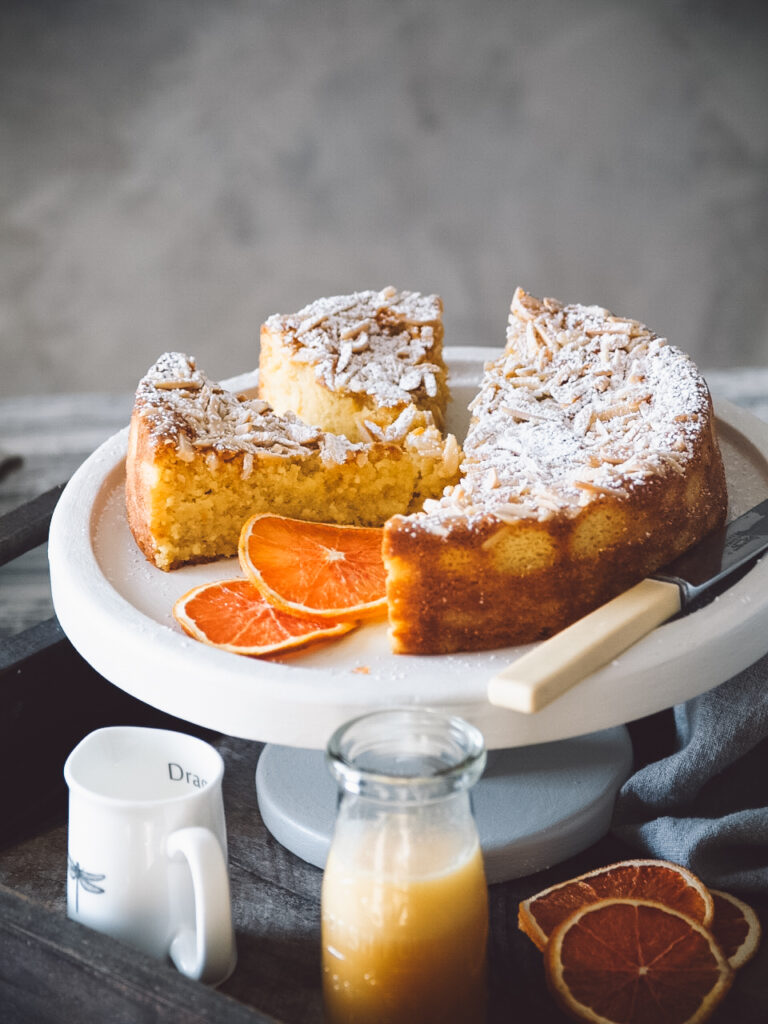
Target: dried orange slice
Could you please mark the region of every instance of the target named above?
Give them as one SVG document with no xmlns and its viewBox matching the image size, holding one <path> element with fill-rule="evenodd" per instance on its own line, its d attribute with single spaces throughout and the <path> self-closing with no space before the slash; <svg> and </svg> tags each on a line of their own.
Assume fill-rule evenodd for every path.
<svg viewBox="0 0 768 1024">
<path fill-rule="evenodd" d="M 547 983 L 562 1008 L 579 1020 L 612 1024 L 697 1024 L 707 1019 L 729 989 L 734 973 L 708 928 L 690 916 L 653 901 L 622 898 L 601 900 L 578 908 L 553 929 L 544 956 Z"/>
<path fill-rule="evenodd" d="M 707 927 L 713 918 L 713 900 L 706 886 L 687 869 L 665 860 L 624 860 L 543 890 L 519 904 L 518 925 L 542 951 L 553 928 L 578 908 L 604 898 L 628 897 L 653 900 L 689 915 Z"/>
<path fill-rule="evenodd" d="M 386 607 L 385 581 L 386 573 L 381 553 L 382 529 L 308 522 L 270 514 L 258 514 L 249 519 L 242 528 L 239 545 L 240 564 L 245 574 L 269 602 L 292 614 L 339 620 L 367 618 L 384 613 Z"/>
<path fill-rule="evenodd" d="M 300 618 L 283 612 L 269 604 L 256 588 L 246 579 L 237 578 L 198 586 L 183 595 L 173 606 L 173 615 L 186 633 L 200 641 L 233 653 L 248 655 L 264 655 L 299 647 L 321 639 L 342 635 L 355 627 L 353 622 L 331 622 L 327 619 Z"/>
<path fill-rule="evenodd" d="M 732 968 L 736 969 L 741 967 L 753 957 L 759 946 L 761 935 L 761 925 L 755 912 L 748 904 L 731 894 L 710 888 L 714 903 L 714 917 L 710 928 Z"/>
</svg>

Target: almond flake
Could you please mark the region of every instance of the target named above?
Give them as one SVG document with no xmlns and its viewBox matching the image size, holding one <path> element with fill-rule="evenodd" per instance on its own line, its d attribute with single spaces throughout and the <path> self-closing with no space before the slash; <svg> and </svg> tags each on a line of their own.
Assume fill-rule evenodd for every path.
<svg viewBox="0 0 768 1024">
<path fill-rule="evenodd" d="M 156 382 L 154 386 L 160 390 L 181 390 L 196 391 L 202 389 L 202 382 L 194 379 L 182 380 L 161 379 Z"/>
<path fill-rule="evenodd" d="M 405 391 L 410 392 L 418 389 L 421 384 L 422 378 L 421 372 L 417 368 L 412 368 L 402 375 L 399 382 L 399 386 Z"/>
<path fill-rule="evenodd" d="M 534 517 L 536 513 L 531 506 L 520 503 L 505 503 L 503 504 L 493 505 L 490 511 L 499 519 L 505 522 L 516 522 L 520 519 Z"/>
<path fill-rule="evenodd" d="M 356 354 L 365 351 L 369 348 L 369 335 L 362 331 L 351 343 L 352 352 Z"/>
<path fill-rule="evenodd" d="M 341 340 L 349 340 L 357 338 L 358 335 L 369 330 L 371 323 L 370 319 L 366 318 L 341 331 L 339 336 Z"/>
<path fill-rule="evenodd" d="M 587 492 L 608 495 L 618 497 L 626 497 L 628 492 L 625 489 L 621 488 L 598 484 L 591 481 L 583 480 L 573 480 L 573 486 Z"/>
</svg>

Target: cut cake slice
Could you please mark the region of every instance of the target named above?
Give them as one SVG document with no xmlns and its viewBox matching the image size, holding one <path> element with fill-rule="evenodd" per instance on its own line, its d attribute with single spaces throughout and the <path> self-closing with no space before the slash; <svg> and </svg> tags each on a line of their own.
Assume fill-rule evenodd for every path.
<svg viewBox="0 0 768 1024">
<path fill-rule="evenodd" d="M 261 328 L 259 393 L 278 413 L 292 411 L 304 421 L 360 442 L 382 439 L 382 433 L 409 409 L 430 413 L 437 427 L 443 429 L 448 396 L 447 373 L 442 354 L 443 331 L 441 299 L 437 296 L 386 288 L 379 291 L 366 291 L 318 299 L 294 314 L 270 316 Z"/>
<path fill-rule="evenodd" d="M 392 646 L 396 652 L 437 653 L 531 643 L 552 634 L 662 566 L 724 521 L 727 505 L 726 484 L 709 390 L 690 358 L 640 323 L 595 306 L 565 305 L 553 299 L 538 300 L 518 288 L 511 306 L 506 349 L 486 367 L 465 444 L 461 481 L 438 501 L 428 501 L 420 514 L 393 517 L 385 526 L 383 552 L 388 571 L 387 588 Z"/>
<path fill-rule="evenodd" d="M 457 476 L 460 453 L 454 436 L 443 437 L 425 413 L 407 410 L 383 431 L 381 440 L 359 444 L 302 422 L 293 413 L 276 414 L 265 400 L 235 395 L 207 377 L 187 355 L 172 352 L 162 355 L 139 384 L 131 420 L 126 467 L 126 503 L 129 526 L 139 546 L 149 560 L 165 571 L 190 562 L 200 562 L 236 554 L 241 525 L 250 515 L 267 511 L 302 519 L 380 527 L 391 514 L 420 508 L 425 498 L 438 496 Z"/>
</svg>

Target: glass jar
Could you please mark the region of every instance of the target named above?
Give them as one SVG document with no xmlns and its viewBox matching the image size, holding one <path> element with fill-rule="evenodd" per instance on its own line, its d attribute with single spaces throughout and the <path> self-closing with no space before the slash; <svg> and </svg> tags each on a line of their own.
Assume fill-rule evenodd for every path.
<svg viewBox="0 0 768 1024">
<path fill-rule="evenodd" d="M 326 1019 L 331 1024 L 439 1024 L 483 1022 L 486 1014 L 486 949 L 488 929 L 488 896 L 481 851 L 468 793 L 485 768 L 486 755 L 482 733 L 463 720 L 421 708 L 378 711 L 348 722 L 333 734 L 327 748 L 327 760 L 342 795 L 322 886 L 323 985 Z"/>
</svg>

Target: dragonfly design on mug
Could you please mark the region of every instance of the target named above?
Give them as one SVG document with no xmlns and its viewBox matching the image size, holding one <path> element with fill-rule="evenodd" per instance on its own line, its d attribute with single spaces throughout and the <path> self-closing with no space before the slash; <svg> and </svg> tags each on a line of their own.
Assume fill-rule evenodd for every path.
<svg viewBox="0 0 768 1024">
<path fill-rule="evenodd" d="M 71 856 L 68 855 L 68 869 L 70 877 L 75 881 L 76 889 L 75 910 L 79 913 L 79 892 L 81 887 L 86 891 L 95 894 L 102 894 L 106 890 L 94 883 L 104 880 L 106 876 L 102 874 L 90 873 L 81 868 L 79 863 L 72 860 Z"/>
</svg>

